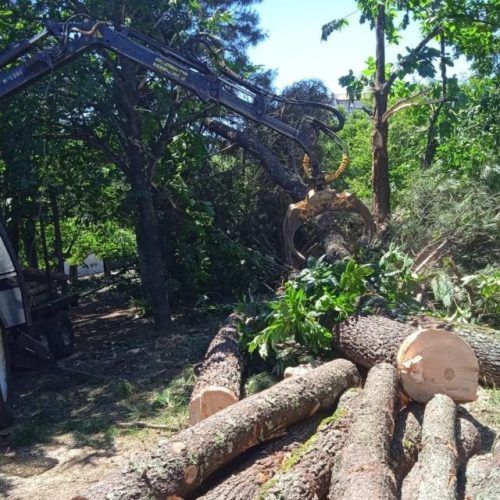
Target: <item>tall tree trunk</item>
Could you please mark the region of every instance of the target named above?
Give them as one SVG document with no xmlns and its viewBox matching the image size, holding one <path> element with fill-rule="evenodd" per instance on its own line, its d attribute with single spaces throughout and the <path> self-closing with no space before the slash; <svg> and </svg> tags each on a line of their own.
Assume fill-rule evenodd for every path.
<svg viewBox="0 0 500 500">
<path fill-rule="evenodd" d="M 373 214 L 376 223 L 379 228 L 387 221 L 390 213 L 390 194 L 389 171 L 388 142 L 389 133 L 387 121 L 382 118 L 387 109 L 388 105 L 388 89 L 386 85 L 385 66 L 385 5 L 379 4 L 375 27 L 376 35 L 376 74 L 374 86 L 375 108 L 373 114 L 372 153 L 372 166 Z"/>
<path fill-rule="evenodd" d="M 37 252 L 36 243 L 36 221 L 33 216 L 29 216 L 25 221 L 24 226 L 22 232 L 22 237 L 24 249 L 28 266 L 37 269 L 39 268 L 38 256 Z"/>
<path fill-rule="evenodd" d="M 131 184 L 138 211 L 138 217 L 136 229 L 136 235 L 139 255 L 141 280 L 144 294 L 153 309 L 154 322 L 157 329 L 164 329 L 170 323 L 170 310 L 168 298 L 168 288 L 162 258 L 159 225 L 153 202 L 153 195 L 148 183 L 136 180 Z"/>
<path fill-rule="evenodd" d="M 49 194 L 50 201 L 52 213 L 52 217 L 54 229 L 54 248 L 55 254 L 57 261 L 57 272 L 64 274 L 64 258 L 62 246 L 62 237 L 60 223 L 60 215 L 58 202 L 57 195 L 54 190 L 50 189 Z M 67 285 L 64 281 L 61 285 L 63 293 L 67 293 Z"/>
</svg>

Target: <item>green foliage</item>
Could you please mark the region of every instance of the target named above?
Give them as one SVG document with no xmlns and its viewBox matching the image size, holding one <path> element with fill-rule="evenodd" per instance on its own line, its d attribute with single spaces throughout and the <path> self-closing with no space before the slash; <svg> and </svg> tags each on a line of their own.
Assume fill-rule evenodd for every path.
<svg viewBox="0 0 500 500">
<path fill-rule="evenodd" d="M 387 300 L 389 308 L 393 309 L 402 304 L 416 306 L 414 299 L 420 279 L 418 275 L 412 271 L 413 259 L 411 258 L 399 248 L 392 243 L 387 252 L 383 254 L 378 263 L 377 278 L 377 282 L 376 286 L 379 293 Z"/>
<path fill-rule="evenodd" d="M 245 383 L 245 388 L 244 392 L 247 396 L 255 394 L 267 389 L 273 385 L 278 382 L 277 378 L 271 374 L 265 371 L 253 375 L 249 377 Z"/>
<path fill-rule="evenodd" d="M 187 405 L 189 401 L 195 382 L 194 370 L 192 366 L 185 367 L 180 375 L 176 377 L 170 382 L 166 388 L 155 396 L 152 402 L 152 408 L 154 409 L 159 408 L 167 410 L 178 410 Z"/>
<path fill-rule="evenodd" d="M 284 284 L 283 294 L 269 304 L 270 311 L 266 319 L 267 326 L 249 342 L 248 348 L 251 353 L 258 349 L 260 356 L 265 359 L 269 354 L 270 350 L 275 352 L 287 345 L 297 344 L 306 348 L 310 353 L 317 354 L 327 350 L 331 347 L 332 334 L 331 329 L 322 322 L 326 314 L 333 315 L 337 321 L 342 321 L 355 312 L 359 298 L 366 290 L 368 277 L 374 272 L 370 266 L 358 264 L 352 259 L 334 265 L 310 259 L 309 265 L 290 281 Z"/>
<path fill-rule="evenodd" d="M 341 29 L 349 24 L 346 18 L 342 18 L 340 19 L 335 19 L 329 22 L 322 26 L 321 31 L 322 29 L 321 40 L 323 41 L 327 41 L 332 33 L 336 31 L 340 31 Z"/>
<path fill-rule="evenodd" d="M 447 173 L 441 173 L 437 167 L 413 177 L 413 181 L 401 195 L 401 202 L 393 228 L 396 237 L 407 251 L 411 250 L 417 252 L 431 242 L 446 239 L 457 263 L 467 271 L 479 270 L 497 261 L 500 242 L 500 232 L 498 210 L 500 200 L 499 194 L 491 191 L 485 183 L 473 180 L 456 178 Z"/>
<path fill-rule="evenodd" d="M 500 327 L 500 268 L 496 267 L 487 268 L 477 273 L 461 277 L 453 265 L 446 266 L 446 259 L 445 266 L 437 271 L 431 281 L 431 286 L 435 301 L 434 309 L 437 314 L 447 317 L 450 321 L 457 321 L 487 324 L 496 328 Z"/>
</svg>

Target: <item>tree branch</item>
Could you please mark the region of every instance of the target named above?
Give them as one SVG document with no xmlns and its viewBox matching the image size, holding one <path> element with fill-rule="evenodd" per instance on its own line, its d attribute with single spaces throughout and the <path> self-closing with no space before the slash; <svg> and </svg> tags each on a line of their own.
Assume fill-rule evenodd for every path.
<svg viewBox="0 0 500 500">
<path fill-rule="evenodd" d="M 79 124 L 77 129 L 73 130 L 68 134 L 71 138 L 84 141 L 89 145 L 101 152 L 110 163 L 114 164 L 126 174 L 129 172 L 128 166 L 107 144 L 103 139 L 99 137 L 88 127 L 83 126 Z"/>
<path fill-rule="evenodd" d="M 429 42 L 437 36 L 442 30 L 442 26 L 439 25 L 429 32 L 429 34 L 411 51 L 410 55 L 414 56 L 419 54 Z M 402 71 L 406 73 L 409 60 L 407 56 L 402 59 L 400 64 L 398 65 L 398 69 L 393 72 L 385 84 L 385 89 L 389 90 Z"/>
<path fill-rule="evenodd" d="M 276 158 L 269 149 L 257 141 L 251 138 L 246 134 L 230 127 L 221 122 L 209 118 L 204 121 L 207 128 L 214 133 L 239 146 L 256 156 L 259 160 L 262 166 L 270 175 L 274 182 L 288 192 L 295 202 L 303 200 L 306 196 L 308 191 L 308 187 L 303 182 L 298 175 L 294 174 L 281 163 Z"/>
<path fill-rule="evenodd" d="M 383 115 L 382 120 L 383 122 L 387 122 L 390 117 L 399 111 L 406 108 L 416 106 L 436 104 L 441 104 L 447 100 L 444 98 L 438 98 L 440 99 L 435 99 L 422 102 L 418 101 L 419 102 L 415 102 L 407 100 L 400 101 L 393 106 Z"/>
</svg>

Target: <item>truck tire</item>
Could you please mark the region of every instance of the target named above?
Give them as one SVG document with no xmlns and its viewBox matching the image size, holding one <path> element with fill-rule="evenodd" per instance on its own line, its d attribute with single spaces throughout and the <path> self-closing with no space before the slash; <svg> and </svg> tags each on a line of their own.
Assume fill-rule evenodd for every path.
<svg viewBox="0 0 500 500">
<path fill-rule="evenodd" d="M 2 429 L 10 426 L 12 422 L 12 396 L 11 373 L 10 361 L 7 334 L 6 332 L 0 330 L 0 429 Z"/>
<path fill-rule="evenodd" d="M 55 359 L 60 359 L 70 356 L 75 351 L 75 344 L 74 333 L 72 323 L 67 313 L 62 311 L 60 311 L 46 321 L 44 328 L 48 346 L 50 352 Z"/>
</svg>

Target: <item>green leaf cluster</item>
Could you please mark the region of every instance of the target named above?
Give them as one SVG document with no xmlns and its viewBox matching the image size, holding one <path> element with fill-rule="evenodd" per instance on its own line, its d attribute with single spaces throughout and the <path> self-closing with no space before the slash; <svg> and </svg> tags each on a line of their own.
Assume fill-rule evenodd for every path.
<svg viewBox="0 0 500 500">
<path fill-rule="evenodd" d="M 340 321 L 344 320 L 356 311 L 359 298 L 367 291 L 368 279 L 374 272 L 370 265 L 360 264 L 351 259 L 334 264 L 329 264 L 321 260 L 310 259 L 309 265 L 284 285 L 283 293 L 269 304 L 270 311 L 265 320 L 268 325 L 248 343 L 249 352 L 257 350 L 262 358 L 269 356 L 269 350 L 277 351 L 285 345 L 296 344 L 304 347 L 314 355 L 330 349 L 332 337 L 331 320 Z"/>
</svg>

